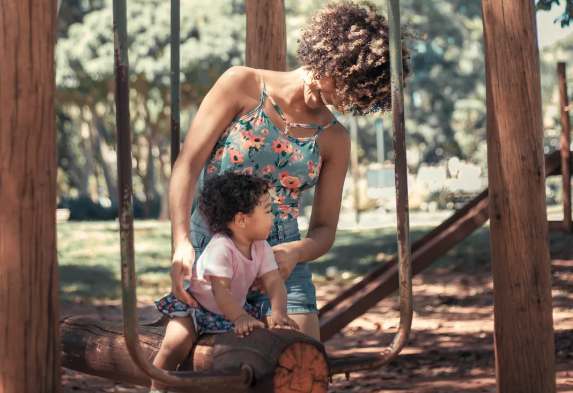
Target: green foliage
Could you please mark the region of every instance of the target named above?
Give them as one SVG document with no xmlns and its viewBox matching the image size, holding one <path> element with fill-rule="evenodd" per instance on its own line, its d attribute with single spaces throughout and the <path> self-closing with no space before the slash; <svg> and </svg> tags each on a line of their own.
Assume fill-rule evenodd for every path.
<svg viewBox="0 0 573 393">
<path fill-rule="evenodd" d="M 402 3 L 407 16 L 410 16 L 412 28 L 427 36 L 426 40 L 419 42 L 416 46 L 417 51 L 412 56 L 414 74 L 408 82 L 407 92 L 409 96 L 408 119 L 407 127 L 411 132 L 411 139 L 421 145 L 423 153 L 422 161 L 434 162 L 453 155 L 463 158 L 471 157 L 484 134 L 475 130 L 484 129 L 485 113 L 485 79 L 481 9 L 480 3 L 465 0 L 449 1 L 435 1 L 409 0 Z"/>
<path fill-rule="evenodd" d="M 212 70 L 218 74 L 230 66 L 243 63 L 246 28 L 243 2 L 239 0 L 210 0 L 208 6 L 201 0 L 183 0 L 181 4 L 181 83 L 198 83 L 209 87 L 213 82 Z M 113 50 L 114 52 L 111 0 L 105 0 L 103 7 L 83 15 L 82 22 L 70 25 L 66 37 L 59 40 L 56 53 L 57 69 L 57 88 L 62 89 L 78 89 L 86 94 L 94 94 L 93 90 L 102 88 L 100 82 L 113 77 Z M 170 86 L 170 2 L 156 0 L 134 0 L 128 4 L 129 65 L 132 83 L 140 78 L 157 86 Z"/>
<path fill-rule="evenodd" d="M 555 20 L 554 23 L 560 22 L 562 28 L 568 26 L 573 19 L 573 1 L 569 0 L 565 0 L 565 8 L 564 12 L 561 17 Z M 536 7 L 537 11 L 547 11 L 551 10 L 554 5 L 560 6 L 560 0 L 537 0 Z"/>
<path fill-rule="evenodd" d="M 405 20 L 410 19 L 410 27 L 428 38 L 416 43 L 407 43 L 417 49 L 412 55 L 414 71 L 406 90 L 406 120 L 409 148 L 421 150 L 421 161 L 436 162 L 453 155 L 479 162 L 484 155 L 485 123 L 485 83 L 482 35 L 481 3 L 469 0 L 403 0 L 401 4 Z M 99 121 L 109 132 L 108 144 L 113 145 L 114 122 L 113 95 L 113 40 L 111 0 L 82 0 L 83 8 L 74 14 L 70 4 L 64 3 L 61 16 L 69 27 L 58 41 L 56 53 L 58 98 L 61 105 L 81 106 L 86 105 L 97 108 Z M 244 0 L 181 0 L 181 80 L 182 130 L 184 135 L 197 106 L 219 75 L 230 66 L 244 63 L 246 24 Z M 134 151 L 138 150 L 139 136 L 146 138 L 154 146 L 163 146 L 168 138 L 169 118 L 170 2 L 157 0 L 134 0 L 128 4 L 129 55 L 132 95 L 131 111 Z M 298 66 L 295 60 L 297 35 L 310 13 L 325 4 L 327 0 L 286 0 L 288 65 L 291 70 Z M 374 118 L 367 118 L 360 122 L 361 155 L 372 159 L 376 158 Z M 392 158 L 392 138 L 386 133 L 387 158 Z M 72 116 L 76 133 L 81 129 L 78 118 Z M 384 119 L 385 129 L 390 130 L 390 117 Z M 387 6 L 384 0 L 375 0 L 382 7 Z M 158 133 L 151 138 L 150 127 Z M 417 170 L 414 163 L 410 169 Z"/>
</svg>

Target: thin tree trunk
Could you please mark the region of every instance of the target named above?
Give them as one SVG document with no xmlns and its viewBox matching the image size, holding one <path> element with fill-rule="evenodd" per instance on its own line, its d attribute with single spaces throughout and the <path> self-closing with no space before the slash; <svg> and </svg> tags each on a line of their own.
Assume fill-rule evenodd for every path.
<svg viewBox="0 0 573 393">
<path fill-rule="evenodd" d="M 59 325 L 59 300 L 58 267 L 56 247 L 56 194 L 57 186 L 55 84 L 54 50 L 56 41 L 56 2 L 51 0 L 20 0 L 2 2 L 0 9 L 0 198 L 0 333 L 0 393 L 56 393 L 61 391 L 60 375 L 61 371 Z"/>
<path fill-rule="evenodd" d="M 100 120 L 97 116 L 94 108 L 92 106 L 91 111 L 91 128 L 94 135 L 94 144 L 96 156 L 101 166 L 107 186 L 109 197 L 113 205 L 117 206 L 118 202 L 118 197 L 117 180 L 113 166 L 108 157 L 109 150 L 110 150 L 105 138 L 105 132 L 104 127 Z"/>
<path fill-rule="evenodd" d="M 161 187 L 163 192 L 161 196 L 161 203 L 160 207 L 159 220 L 164 221 L 169 220 L 170 216 L 169 205 L 168 190 L 169 192 L 169 177 L 165 171 L 170 171 L 170 158 L 168 154 L 160 154 L 160 160 L 161 164 L 160 171 L 160 181 Z"/>
<path fill-rule="evenodd" d="M 88 197 L 90 196 L 89 189 L 89 180 L 92 174 L 93 162 L 92 137 L 89 128 L 90 128 L 88 123 L 82 121 L 81 126 L 80 135 L 82 139 L 82 145 L 84 152 L 85 163 L 83 167 L 81 174 L 79 185 L 79 192 L 80 196 Z"/>
<path fill-rule="evenodd" d="M 153 149 L 156 144 L 155 140 L 156 134 L 155 126 L 151 124 L 148 124 L 148 136 L 147 140 L 148 144 L 148 152 L 145 177 L 143 180 L 146 199 L 144 206 L 145 216 L 146 219 L 150 219 L 152 215 L 152 204 L 159 196 L 156 188 L 155 179 L 155 158 L 153 155 Z"/>
<path fill-rule="evenodd" d="M 545 175 L 542 144 L 543 137 L 539 59 L 536 37 L 535 12 L 534 3 L 528 0 L 482 0 L 486 62 L 488 167 L 490 200 L 490 229 L 494 290 L 494 332 L 497 388 L 499 393 L 551 393 L 556 391 L 554 337 L 552 314 L 551 279 L 545 199 Z"/>
</svg>

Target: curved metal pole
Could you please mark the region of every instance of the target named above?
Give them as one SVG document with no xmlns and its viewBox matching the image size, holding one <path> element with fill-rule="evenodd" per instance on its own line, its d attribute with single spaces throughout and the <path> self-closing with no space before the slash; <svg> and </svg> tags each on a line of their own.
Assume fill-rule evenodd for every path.
<svg viewBox="0 0 573 393">
<path fill-rule="evenodd" d="M 137 328 L 136 285 L 134 254 L 133 214 L 132 189 L 132 166 L 130 124 L 129 101 L 129 71 L 127 51 L 127 31 L 126 0 L 113 0 L 113 7 L 114 45 L 116 118 L 117 126 L 117 141 L 119 200 L 120 239 L 121 245 L 121 262 L 123 317 L 123 327 L 126 345 L 129 353 L 135 364 L 150 378 L 173 387 L 238 384 L 249 385 L 252 381 L 253 374 L 250 366 L 246 365 L 234 374 L 224 373 L 170 372 L 156 368 L 144 353 L 141 347 Z"/>
<path fill-rule="evenodd" d="M 411 328 L 413 312 L 410 247 L 410 239 L 408 195 L 406 151 L 404 115 L 402 54 L 399 0 L 388 0 L 388 13 L 390 48 L 391 74 L 392 106 L 395 159 L 395 176 L 396 196 L 399 275 L 400 313 L 400 321 L 398 330 L 392 342 L 383 352 L 378 355 L 336 360 L 331 363 L 331 374 L 346 373 L 381 367 L 394 359 L 406 344 Z"/>
</svg>

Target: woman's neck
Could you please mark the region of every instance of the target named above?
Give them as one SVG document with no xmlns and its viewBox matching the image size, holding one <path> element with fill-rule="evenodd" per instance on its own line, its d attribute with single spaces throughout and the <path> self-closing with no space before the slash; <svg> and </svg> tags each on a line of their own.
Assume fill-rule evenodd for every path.
<svg viewBox="0 0 573 393">
<path fill-rule="evenodd" d="M 272 89 L 269 94 L 276 100 L 278 98 L 286 104 L 296 110 L 308 110 L 304 98 L 304 86 L 302 78 L 306 73 L 302 67 L 293 71 L 287 72 L 273 72 L 272 77 Z"/>
</svg>

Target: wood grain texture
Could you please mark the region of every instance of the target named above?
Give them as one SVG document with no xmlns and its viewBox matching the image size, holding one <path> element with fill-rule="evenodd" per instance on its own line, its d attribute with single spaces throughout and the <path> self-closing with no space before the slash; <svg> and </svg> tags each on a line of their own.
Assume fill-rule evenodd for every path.
<svg viewBox="0 0 573 393">
<path fill-rule="evenodd" d="M 247 21 L 246 50 L 246 64 L 248 67 L 278 71 L 287 71 L 286 40 L 286 26 L 284 0 L 245 0 Z"/>
<path fill-rule="evenodd" d="M 253 392 L 300 392 L 315 393 L 326 392 L 329 370 L 324 346 L 319 342 L 301 333 L 288 330 L 255 329 L 249 336 L 241 339 L 232 332 L 213 335 L 202 335 L 193 348 L 188 359 L 180 365 L 179 370 L 186 371 L 222 371 L 237 370 L 244 364 L 250 365 L 256 381 L 251 387 L 223 388 L 228 393 Z M 126 348 L 121 324 L 82 317 L 63 318 L 60 325 L 62 340 L 62 365 L 70 369 L 120 382 L 149 387 L 150 381 L 134 364 Z M 139 327 L 139 337 L 144 352 L 151 360 L 158 353 L 165 331 L 165 327 Z M 186 391 L 201 392 L 221 392 L 221 387 L 193 388 Z M 286 390 L 291 384 L 298 390 Z M 300 379 L 303 383 L 289 382 Z"/>
<path fill-rule="evenodd" d="M 52 0 L 0 1 L 0 248 L 0 393 L 51 393 L 60 391 L 59 295 L 56 244 L 56 135 L 55 112 L 55 72 L 54 57 L 56 38 L 56 2 Z"/>
<path fill-rule="evenodd" d="M 534 3 L 527 0 L 482 0 L 486 61 L 488 170 L 490 203 L 490 228 L 494 289 L 494 335 L 496 359 L 496 374 L 498 393 L 550 393 L 556 391 L 555 372 L 555 361 L 548 234 L 545 203 L 545 179 L 542 144 L 543 135 L 538 51 L 537 47 Z"/>
</svg>

